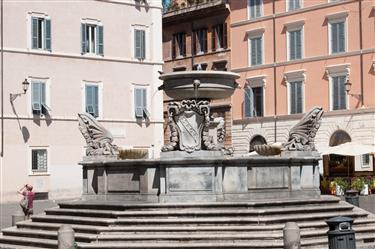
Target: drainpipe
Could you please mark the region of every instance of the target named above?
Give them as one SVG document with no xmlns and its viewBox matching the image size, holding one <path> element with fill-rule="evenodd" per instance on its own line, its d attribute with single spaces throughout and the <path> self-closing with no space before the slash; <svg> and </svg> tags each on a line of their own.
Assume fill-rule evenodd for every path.
<svg viewBox="0 0 375 249">
<path fill-rule="evenodd" d="M 276 32 L 275 28 L 276 24 L 275 25 L 276 20 L 275 5 L 275 0 L 273 0 L 273 24 L 273 69 L 274 97 L 274 142 L 277 142 L 277 93 L 276 74 Z"/>
<path fill-rule="evenodd" d="M 363 108 L 365 105 L 364 98 L 364 94 L 363 69 L 363 39 L 362 34 L 363 36 L 362 29 L 362 0 L 359 0 L 359 31 L 360 53 L 360 77 L 361 95 L 361 104 Z"/>
<path fill-rule="evenodd" d="M 3 28 L 3 20 L 4 22 L 3 13 L 3 0 L 1 0 L 0 6 L 1 24 L 1 28 L 0 26 L 1 32 L 0 30 L 1 36 L 0 47 L 1 51 L 0 56 L 0 61 L 1 65 L 0 72 L 0 78 L 1 102 L 1 152 L 0 157 L 3 158 L 4 154 L 4 96 L 3 77 L 3 68 L 4 70 L 3 61 L 4 61 L 3 58 L 4 54 L 3 49 L 4 49 L 3 42 L 3 33 L 4 35 Z"/>
</svg>

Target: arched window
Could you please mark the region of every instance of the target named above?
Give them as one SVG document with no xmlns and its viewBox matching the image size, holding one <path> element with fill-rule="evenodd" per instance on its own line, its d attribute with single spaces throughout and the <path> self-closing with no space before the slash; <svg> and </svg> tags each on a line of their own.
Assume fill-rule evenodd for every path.
<svg viewBox="0 0 375 249">
<path fill-rule="evenodd" d="M 351 142 L 351 138 L 349 134 L 343 130 L 336 130 L 332 135 L 329 142 L 329 146 L 336 146 L 347 142 Z"/>
<path fill-rule="evenodd" d="M 249 152 L 253 152 L 255 150 L 254 147 L 256 145 L 258 145 L 267 144 L 266 140 L 263 136 L 259 135 L 257 135 L 253 137 L 250 142 L 250 147 Z"/>
</svg>

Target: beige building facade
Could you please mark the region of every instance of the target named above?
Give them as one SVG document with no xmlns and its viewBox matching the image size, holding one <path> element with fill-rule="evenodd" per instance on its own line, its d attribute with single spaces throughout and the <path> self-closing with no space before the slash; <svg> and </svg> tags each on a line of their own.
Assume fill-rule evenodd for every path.
<svg viewBox="0 0 375 249">
<path fill-rule="evenodd" d="M 287 138 L 289 130 L 301 117 L 303 113 L 315 106 L 322 106 L 325 112 L 320 130 L 317 134 L 316 143 L 318 151 L 322 152 L 330 146 L 350 141 L 372 146 L 375 146 L 375 37 L 374 1 L 355 1 L 350 0 L 334 1 L 320 0 L 316 1 L 298 0 L 269 1 L 255 0 L 230 0 L 231 9 L 232 71 L 239 73 L 242 77 L 239 81 L 241 89 L 237 91 L 232 99 L 233 109 L 233 139 L 236 154 L 245 154 L 251 152 L 253 144 L 262 143 L 284 142 Z M 373 156 L 365 155 L 350 159 L 350 168 L 335 172 L 341 165 L 333 165 L 325 158 L 321 172 L 328 176 L 351 176 L 356 172 L 360 175 L 374 175 Z M 338 159 L 331 157 L 331 161 Z"/>
<path fill-rule="evenodd" d="M 85 154 L 85 142 L 78 128 L 77 113 L 86 112 L 91 113 L 106 128 L 112 132 L 115 144 L 123 148 L 140 148 L 149 150 L 149 157 L 158 157 L 163 141 L 162 93 L 156 89 L 161 83 L 158 79 L 158 71 L 162 70 L 162 38 L 161 34 L 162 20 L 162 10 L 161 1 L 138 1 L 126 0 L 104 1 L 89 0 L 89 1 L 60 2 L 28 1 L 22 3 L 4 0 L 3 33 L 2 66 L 3 88 L 3 135 L 0 188 L 1 202 L 18 201 L 16 192 L 24 183 L 31 183 L 40 198 L 54 199 L 80 196 L 82 184 L 82 170 L 78 163 Z M 21 84 L 26 78 L 30 85 L 25 94 Z"/>
</svg>

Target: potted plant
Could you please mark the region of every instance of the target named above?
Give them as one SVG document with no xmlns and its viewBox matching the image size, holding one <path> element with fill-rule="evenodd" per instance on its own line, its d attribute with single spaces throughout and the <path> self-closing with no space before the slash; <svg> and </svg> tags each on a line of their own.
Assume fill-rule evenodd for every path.
<svg viewBox="0 0 375 249">
<path fill-rule="evenodd" d="M 368 195 L 368 185 L 366 189 L 366 183 L 363 177 L 357 177 L 353 179 L 351 183 L 351 188 L 360 192 L 360 194 L 364 195 Z"/>
<path fill-rule="evenodd" d="M 337 196 L 341 196 L 345 194 L 345 193 L 349 188 L 349 184 L 347 180 L 341 177 L 338 177 L 333 180 L 336 182 L 336 194 Z"/>
</svg>

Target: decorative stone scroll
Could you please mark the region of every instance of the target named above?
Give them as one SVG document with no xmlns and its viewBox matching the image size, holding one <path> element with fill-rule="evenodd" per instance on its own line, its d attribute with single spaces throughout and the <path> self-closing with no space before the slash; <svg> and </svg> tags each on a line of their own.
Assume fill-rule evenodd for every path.
<svg viewBox="0 0 375 249">
<path fill-rule="evenodd" d="M 289 138 L 287 142 L 283 144 L 282 149 L 284 151 L 316 151 L 315 145 L 314 143 L 314 139 L 318 130 L 320 126 L 321 120 L 323 113 L 323 107 L 315 107 L 304 115 L 302 119 L 290 130 L 289 134 Z"/>
<path fill-rule="evenodd" d="M 171 134 L 170 139 L 170 143 L 162 147 L 162 151 L 164 152 L 176 150 L 181 150 L 189 153 L 203 149 L 208 150 L 217 150 L 216 145 L 211 142 L 209 135 L 210 113 L 209 101 L 203 100 L 183 100 L 180 102 L 171 102 L 168 106 L 168 117 Z"/>
<path fill-rule="evenodd" d="M 98 122 L 93 116 L 87 113 L 78 114 L 79 128 L 82 134 L 85 139 L 87 144 L 86 149 L 86 155 L 89 156 L 117 155 L 119 152 L 119 147 L 112 144 L 113 140 L 113 137 L 111 133 L 101 125 Z"/>
</svg>

